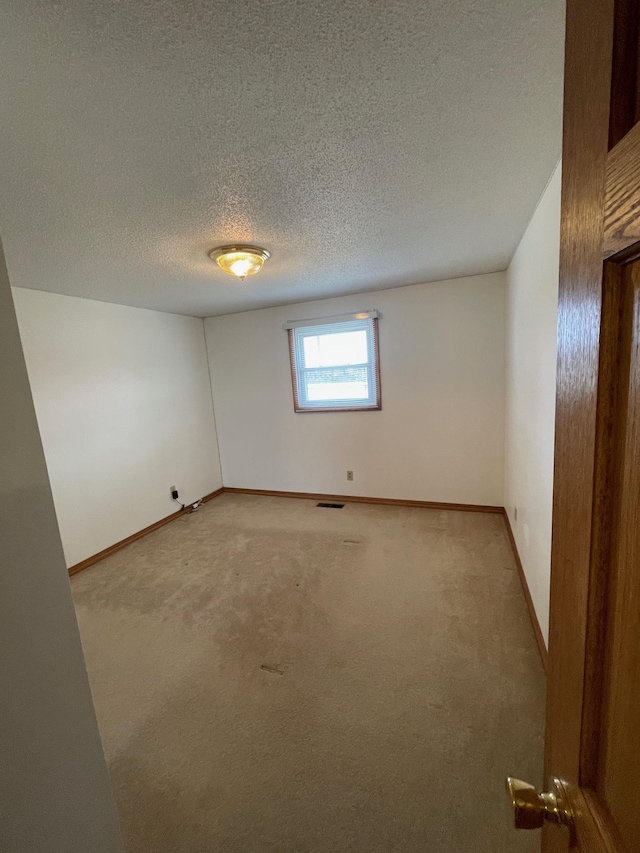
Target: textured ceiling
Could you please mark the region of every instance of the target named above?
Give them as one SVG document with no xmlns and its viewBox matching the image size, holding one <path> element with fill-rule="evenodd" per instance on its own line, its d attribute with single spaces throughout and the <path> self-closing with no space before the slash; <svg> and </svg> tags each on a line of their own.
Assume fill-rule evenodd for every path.
<svg viewBox="0 0 640 853">
<path fill-rule="evenodd" d="M 83 0 L 4 0 L 0 13 L 0 103 L 1 115 L 0 229 L 13 285 L 181 313 L 207 315 L 503 269 L 508 263 L 561 152 L 563 0 Z M 262 244 L 273 253 L 263 272 L 242 284 L 218 270 L 206 255 L 214 245 L 234 241 Z"/>
</svg>

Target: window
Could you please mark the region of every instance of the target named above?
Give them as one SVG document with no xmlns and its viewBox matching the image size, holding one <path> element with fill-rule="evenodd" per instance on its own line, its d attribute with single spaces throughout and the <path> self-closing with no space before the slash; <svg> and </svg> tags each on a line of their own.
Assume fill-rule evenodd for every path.
<svg viewBox="0 0 640 853">
<path fill-rule="evenodd" d="M 285 325 L 288 331 L 294 398 L 294 408 L 296 412 L 380 410 L 380 383 L 378 358 L 377 311 L 369 311 L 353 315 L 347 315 L 319 320 L 294 321 Z"/>
</svg>

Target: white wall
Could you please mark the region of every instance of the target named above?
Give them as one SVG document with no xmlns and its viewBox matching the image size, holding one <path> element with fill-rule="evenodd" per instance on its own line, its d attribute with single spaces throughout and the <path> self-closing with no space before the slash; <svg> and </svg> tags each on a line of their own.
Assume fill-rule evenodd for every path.
<svg viewBox="0 0 640 853">
<path fill-rule="evenodd" d="M 507 303 L 507 396 L 506 421 L 505 503 L 533 601 L 544 637 L 548 636 L 554 440 L 557 314 L 561 168 L 557 166 L 507 271 L 508 292 Z"/>
<path fill-rule="evenodd" d="M 0 245 L 0 532 L 0 721 L 0 803 L 0 834 L 2 849 L 14 853 L 120 853 L 123 849 L 93 708 L 49 484 L 2 253 Z"/>
<path fill-rule="evenodd" d="M 13 297 L 68 567 L 73 565 L 179 509 L 169 495 L 170 485 L 177 485 L 182 502 L 191 502 L 220 487 L 221 482 L 202 320 L 31 290 L 13 288 Z"/>
<path fill-rule="evenodd" d="M 494 505 L 503 504 L 505 273 L 498 273 L 210 318 L 205 323 L 224 482 L 226 486 Z M 379 328 L 383 411 L 377 412 L 295 414 L 293 408 L 287 337 L 284 321 L 328 316 L 374 308 L 382 312 Z M 354 482 L 346 481 L 346 469 L 354 470 Z"/>
</svg>

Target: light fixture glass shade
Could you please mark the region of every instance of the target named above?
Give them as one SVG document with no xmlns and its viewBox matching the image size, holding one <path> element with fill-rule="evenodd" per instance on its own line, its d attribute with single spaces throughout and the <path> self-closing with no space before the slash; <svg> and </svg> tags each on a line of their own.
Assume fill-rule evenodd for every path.
<svg viewBox="0 0 640 853">
<path fill-rule="evenodd" d="M 236 246 L 225 246 L 214 249 L 209 253 L 210 258 L 215 261 L 222 270 L 243 280 L 247 276 L 252 275 L 260 271 L 264 263 L 270 256 L 268 251 L 259 247 L 238 245 Z"/>
</svg>

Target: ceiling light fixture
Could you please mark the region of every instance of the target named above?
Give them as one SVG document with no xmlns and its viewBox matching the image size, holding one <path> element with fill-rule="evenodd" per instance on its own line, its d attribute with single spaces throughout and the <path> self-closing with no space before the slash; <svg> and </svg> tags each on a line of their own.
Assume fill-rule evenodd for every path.
<svg viewBox="0 0 640 853">
<path fill-rule="evenodd" d="M 230 245 L 213 249 L 209 254 L 210 258 L 215 261 L 222 270 L 237 277 L 242 281 L 248 276 L 255 274 L 260 271 L 264 263 L 271 255 L 268 251 L 259 247 L 244 245 Z"/>
</svg>

